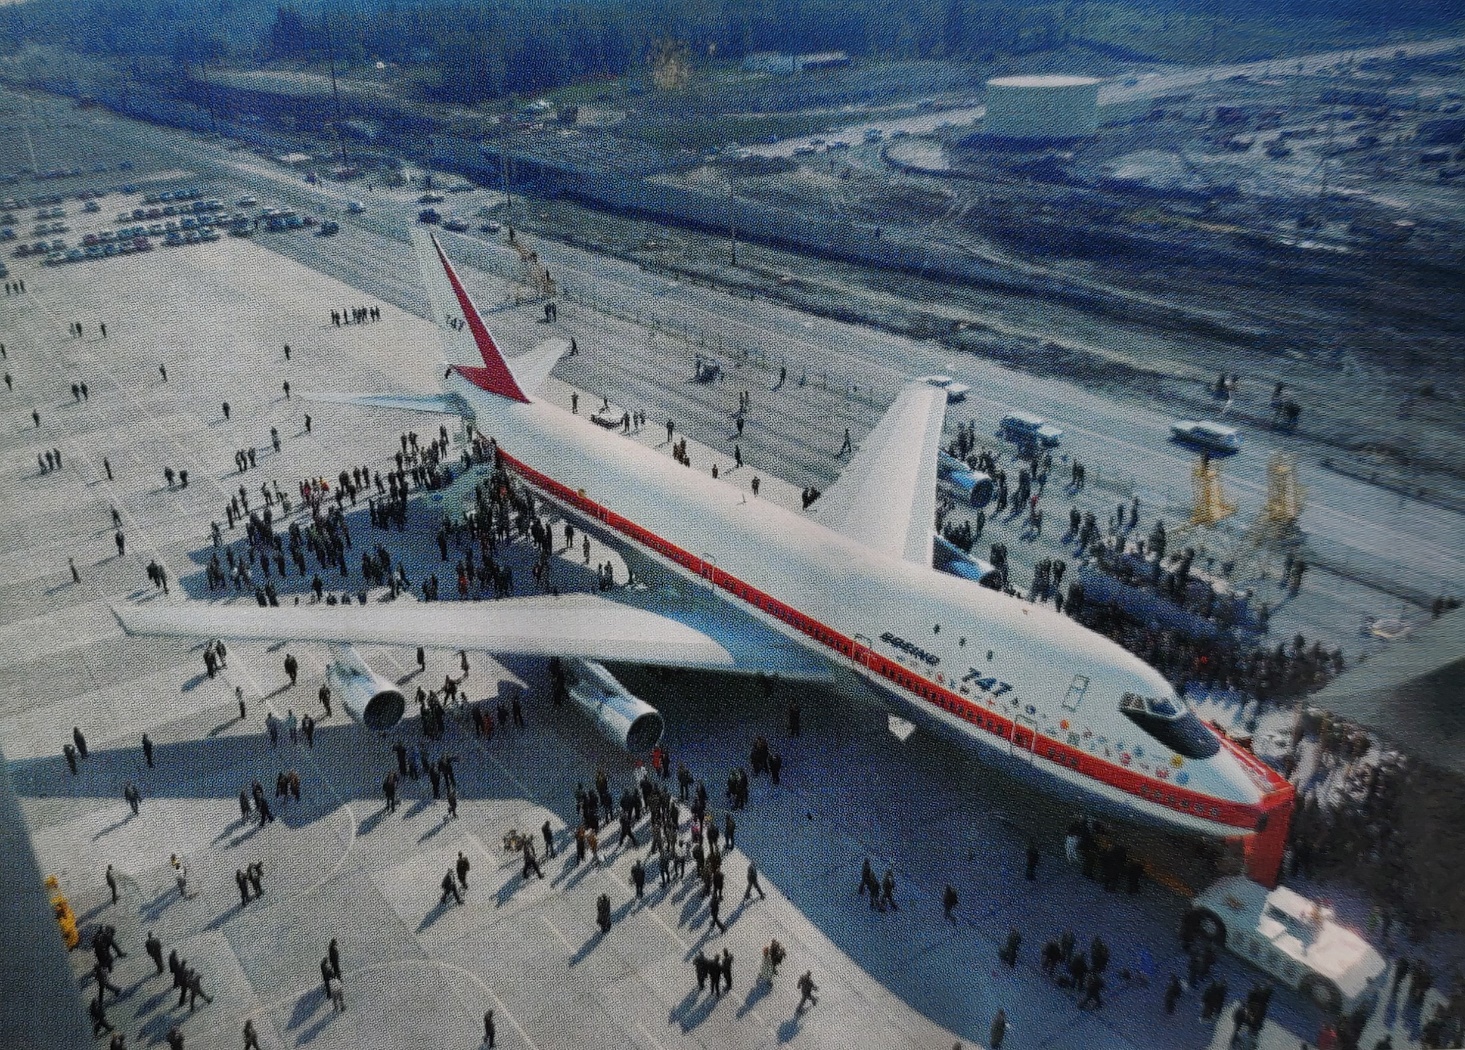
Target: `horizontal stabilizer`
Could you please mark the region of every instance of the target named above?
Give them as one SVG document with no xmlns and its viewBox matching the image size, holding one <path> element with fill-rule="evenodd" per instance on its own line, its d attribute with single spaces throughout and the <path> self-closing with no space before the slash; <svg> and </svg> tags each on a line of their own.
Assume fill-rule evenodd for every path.
<svg viewBox="0 0 1465 1050">
<path fill-rule="evenodd" d="M 511 360 L 509 366 L 520 386 L 527 393 L 532 394 L 538 390 L 559 360 L 569 348 L 569 341 L 563 338 L 555 337 L 541 343 L 531 350 Z"/>
</svg>

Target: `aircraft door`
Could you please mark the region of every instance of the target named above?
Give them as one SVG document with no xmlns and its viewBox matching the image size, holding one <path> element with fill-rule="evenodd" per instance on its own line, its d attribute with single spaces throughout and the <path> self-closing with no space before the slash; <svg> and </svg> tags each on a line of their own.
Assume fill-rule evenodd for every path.
<svg viewBox="0 0 1465 1050">
<path fill-rule="evenodd" d="M 1009 741 L 1010 754 L 1032 761 L 1037 735 L 1037 727 L 1035 722 L 1032 718 L 1020 714 L 1014 720 L 1012 735 Z"/>
<path fill-rule="evenodd" d="M 867 668 L 870 667 L 871 641 L 868 637 L 861 634 L 855 634 L 853 640 L 854 644 L 853 651 L 853 657 L 856 663 Z"/>
</svg>

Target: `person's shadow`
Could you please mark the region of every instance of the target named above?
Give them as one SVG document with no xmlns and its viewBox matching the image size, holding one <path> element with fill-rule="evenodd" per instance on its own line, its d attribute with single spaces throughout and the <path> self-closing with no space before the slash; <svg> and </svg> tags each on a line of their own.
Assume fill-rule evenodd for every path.
<svg viewBox="0 0 1465 1050">
<path fill-rule="evenodd" d="M 772 989 L 771 982 L 755 978 L 754 982 L 747 995 L 743 1004 L 738 1009 L 736 1015 L 740 1019 L 756 1007 L 759 1002 L 770 994 Z"/>
</svg>

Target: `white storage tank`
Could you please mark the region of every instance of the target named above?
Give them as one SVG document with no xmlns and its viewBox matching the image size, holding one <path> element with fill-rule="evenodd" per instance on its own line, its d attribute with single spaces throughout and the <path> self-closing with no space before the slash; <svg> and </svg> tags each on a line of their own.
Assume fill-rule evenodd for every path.
<svg viewBox="0 0 1465 1050">
<path fill-rule="evenodd" d="M 984 138 L 1037 142 L 1066 141 L 1094 135 L 1097 130 L 1097 96 L 1100 81 L 1091 77 L 1068 75 L 1021 75 L 993 78 L 987 82 L 987 111 L 981 134 Z"/>
</svg>

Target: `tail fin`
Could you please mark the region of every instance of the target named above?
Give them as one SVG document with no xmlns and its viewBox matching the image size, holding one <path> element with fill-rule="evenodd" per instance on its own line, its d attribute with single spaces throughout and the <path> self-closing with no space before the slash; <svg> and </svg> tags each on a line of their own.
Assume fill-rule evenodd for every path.
<svg viewBox="0 0 1465 1050">
<path fill-rule="evenodd" d="M 425 284 L 444 342 L 452 369 L 479 388 L 514 401 L 526 403 L 530 400 L 497 345 L 435 235 L 427 231 L 412 230 L 412 239 L 417 250 Z M 483 363 L 482 367 L 461 363 L 471 359 L 475 349 Z"/>
</svg>

